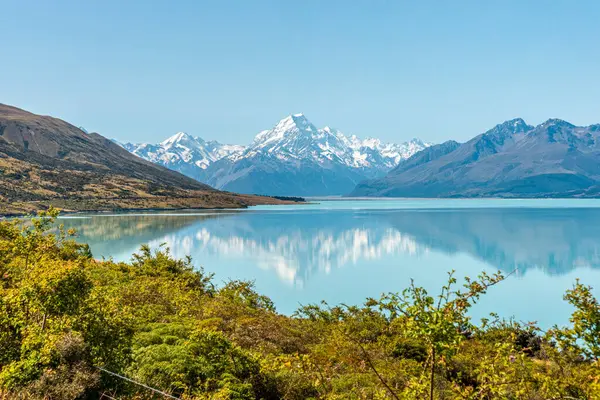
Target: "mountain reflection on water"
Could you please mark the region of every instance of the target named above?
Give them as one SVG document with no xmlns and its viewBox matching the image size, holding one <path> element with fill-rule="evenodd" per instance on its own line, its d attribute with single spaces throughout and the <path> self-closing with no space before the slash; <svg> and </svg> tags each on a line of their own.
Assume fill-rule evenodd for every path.
<svg viewBox="0 0 600 400">
<path fill-rule="evenodd" d="M 113 257 L 117 260 L 128 260 L 141 244 L 147 243 L 155 248 L 164 242 L 176 257 L 191 255 L 194 260 L 201 260 L 207 255 L 218 256 L 222 259 L 243 259 L 265 270 L 272 271 L 281 281 L 302 286 L 318 273 L 328 274 L 334 269 L 378 259 L 393 264 L 397 255 L 419 257 L 432 251 L 450 255 L 463 253 L 484 262 L 491 268 L 509 272 L 516 269 L 521 276 L 536 268 L 548 275 L 565 274 L 579 267 L 599 268 L 600 262 L 600 209 L 594 208 L 508 208 L 478 209 L 356 210 L 249 211 L 196 214 L 99 215 L 86 218 L 66 218 L 61 220 L 66 226 L 76 228 L 82 240 L 89 243 L 95 256 Z"/>
</svg>

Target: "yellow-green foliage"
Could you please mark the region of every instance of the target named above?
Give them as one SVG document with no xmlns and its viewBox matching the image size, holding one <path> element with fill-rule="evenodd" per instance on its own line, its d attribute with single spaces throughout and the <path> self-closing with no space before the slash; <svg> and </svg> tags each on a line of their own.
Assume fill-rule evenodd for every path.
<svg viewBox="0 0 600 400">
<path fill-rule="evenodd" d="M 270 299 L 257 293 L 250 282 L 234 281 L 215 288 L 211 276 L 193 267 L 191 259 L 174 260 L 165 248 L 154 252 L 144 245 L 129 264 L 94 260 L 87 246 L 74 242 L 72 233 L 54 225 L 57 212 L 51 209 L 28 223 L 21 221 L 0 221 L 0 398 L 78 399 L 97 398 L 103 393 L 122 399 L 162 398 L 148 389 L 105 372 L 113 372 L 181 399 L 596 399 L 600 399 L 600 306 L 588 287 L 578 283 L 564 297 L 574 308 L 570 327 L 556 327 L 544 333 L 535 326 L 492 318 L 475 325 L 468 316 L 469 309 L 491 285 L 500 284 L 504 277 L 483 275 L 473 280 L 467 279 L 459 290 L 452 273 L 439 295 L 432 295 L 414 284 L 402 292 L 367 300 L 363 306 L 329 306 L 325 304 L 302 307 L 294 316 L 278 315 Z"/>
</svg>

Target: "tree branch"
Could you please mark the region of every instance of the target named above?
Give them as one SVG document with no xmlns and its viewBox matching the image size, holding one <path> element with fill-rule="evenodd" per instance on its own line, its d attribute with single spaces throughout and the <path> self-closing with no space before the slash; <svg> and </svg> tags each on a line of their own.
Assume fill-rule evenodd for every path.
<svg viewBox="0 0 600 400">
<path fill-rule="evenodd" d="M 362 345 L 358 342 L 356 342 L 359 347 L 361 350 L 369 366 L 374 372 L 380 381 L 386 388 L 390 393 L 396 400 L 400 400 L 399 398 L 385 380 L 380 374 L 375 367 L 368 354 Z"/>
</svg>

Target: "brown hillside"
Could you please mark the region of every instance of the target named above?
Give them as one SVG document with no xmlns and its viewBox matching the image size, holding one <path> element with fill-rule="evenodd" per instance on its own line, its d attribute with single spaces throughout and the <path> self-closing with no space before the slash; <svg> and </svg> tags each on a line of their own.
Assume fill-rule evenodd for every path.
<svg viewBox="0 0 600 400">
<path fill-rule="evenodd" d="M 66 122 L 52 117 L 36 115 L 14 107 L 0 104 L 0 214 L 8 214 L 30 212 L 53 205 L 69 210 L 101 210 L 167 208 L 208 208 L 243 207 L 254 204 L 281 203 L 274 199 L 221 192 L 181 174 L 138 158 L 111 141 L 96 133 L 89 134 Z"/>
</svg>

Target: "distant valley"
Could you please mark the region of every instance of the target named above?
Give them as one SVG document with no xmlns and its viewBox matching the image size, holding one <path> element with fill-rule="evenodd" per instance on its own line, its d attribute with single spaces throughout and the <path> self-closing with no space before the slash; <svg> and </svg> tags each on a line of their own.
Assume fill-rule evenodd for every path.
<svg viewBox="0 0 600 400">
<path fill-rule="evenodd" d="M 140 157 L 179 172 L 218 189 L 248 194 L 281 195 L 344 195 L 353 190 L 360 181 L 383 176 L 400 162 L 431 145 L 418 139 L 399 144 L 382 142 L 372 138 L 362 140 L 355 136 L 347 136 L 331 127 L 317 128 L 302 114 L 295 114 L 282 119 L 273 128 L 258 133 L 250 146 L 225 145 L 215 141 L 209 141 L 181 132 L 157 144 L 120 144 L 127 150 Z"/>
</svg>

